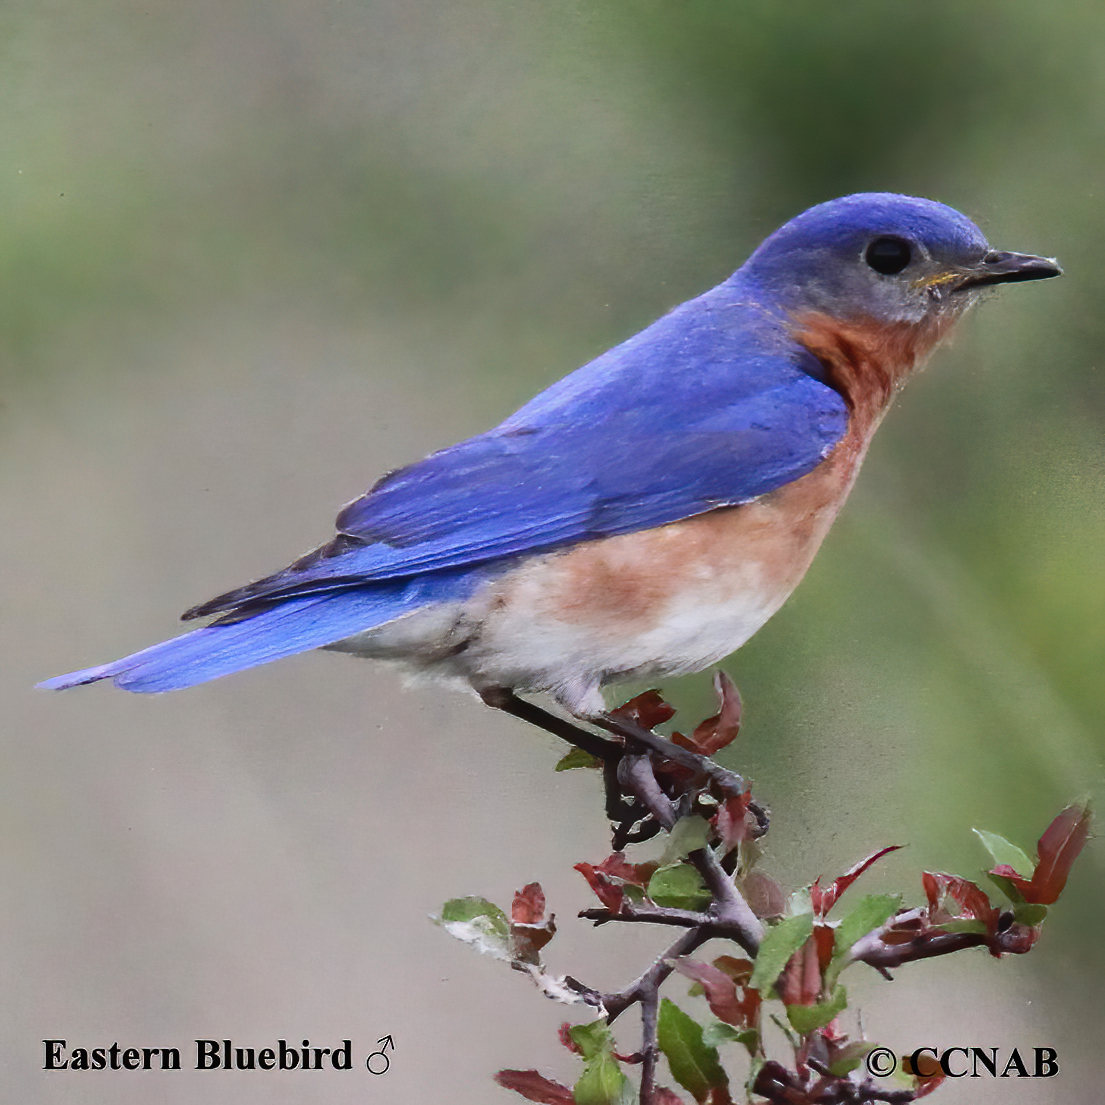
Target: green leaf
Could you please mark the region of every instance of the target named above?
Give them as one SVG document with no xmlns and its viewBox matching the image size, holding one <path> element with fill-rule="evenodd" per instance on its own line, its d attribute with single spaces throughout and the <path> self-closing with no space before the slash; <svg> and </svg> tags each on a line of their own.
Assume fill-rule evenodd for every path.
<svg viewBox="0 0 1105 1105">
<path fill-rule="evenodd" d="M 843 1077 L 856 1068 L 877 1045 L 869 1041 L 856 1040 L 846 1045 L 836 1052 L 836 1058 L 829 1068 L 831 1073 L 838 1077 Z"/>
<path fill-rule="evenodd" d="M 790 958 L 806 941 L 812 933 L 813 919 L 812 913 L 803 913 L 784 919 L 767 931 L 755 959 L 750 986 L 765 994 L 775 982 Z"/>
<path fill-rule="evenodd" d="M 479 951 L 506 960 L 511 959 L 509 922 L 504 912 L 497 906 L 483 898 L 474 896 L 450 900 L 445 903 L 439 915 L 432 915 L 431 919 L 456 938 L 474 947 Z"/>
<path fill-rule="evenodd" d="M 1042 923 L 1048 913 L 1048 909 L 1046 905 L 1030 903 L 1019 903 L 1014 906 L 1013 910 L 1014 920 L 1022 924 L 1034 927 Z"/>
<path fill-rule="evenodd" d="M 717 1048 L 704 1043 L 704 1028 L 667 998 L 661 1001 L 657 1027 L 658 1046 L 667 1059 L 672 1076 L 680 1085 L 691 1093 L 697 1102 L 704 1102 L 714 1087 L 728 1085 L 728 1077 L 721 1066 Z"/>
<path fill-rule="evenodd" d="M 871 894 L 861 899 L 853 909 L 844 916 L 836 928 L 834 938 L 834 955 L 844 955 L 861 938 L 879 927 L 901 907 L 901 895 Z"/>
<path fill-rule="evenodd" d="M 894 915 L 902 904 L 902 896 L 898 894 L 867 894 L 841 921 L 833 935 L 833 948 L 832 959 L 824 975 L 824 986 L 834 987 L 841 971 L 848 965 L 848 954 L 854 944 Z"/>
<path fill-rule="evenodd" d="M 482 918 L 486 918 L 491 926 L 504 936 L 509 935 L 509 922 L 504 911 L 490 901 L 478 896 L 471 896 L 447 901 L 442 908 L 440 918 L 441 922 L 467 922 Z"/>
<path fill-rule="evenodd" d="M 662 857 L 660 862 L 665 866 L 673 864 L 690 853 L 706 846 L 709 838 L 710 826 L 702 817 L 692 815 L 679 819 L 672 828 Z"/>
<path fill-rule="evenodd" d="M 787 917 L 795 916 L 803 914 L 812 914 L 813 910 L 810 887 L 803 887 L 792 892 L 787 901 L 785 913 Z"/>
<path fill-rule="evenodd" d="M 712 897 L 698 872 L 687 864 L 679 863 L 669 866 L 660 868 L 652 874 L 648 887 L 648 897 L 658 906 L 694 910 L 701 910 L 710 904 Z"/>
<path fill-rule="evenodd" d="M 606 1021 L 601 1018 L 587 1023 L 569 1027 L 569 1034 L 573 1042 L 579 1049 L 584 1062 L 606 1054 L 612 1055 L 616 1046 L 613 1033 Z"/>
<path fill-rule="evenodd" d="M 1024 878 L 1031 879 L 1034 871 L 1035 865 L 1022 849 L 997 834 L 975 828 L 974 830 L 997 865 L 1008 865 Z"/>
<path fill-rule="evenodd" d="M 739 1029 L 731 1025 L 719 1021 L 715 1021 L 703 1027 L 703 1042 L 705 1046 L 717 1048 L 722 1043 L 738 1043 L 747 1048 L 750 1054 L 755 1054 L 759 1049 L 759 1033 L 756 1029 L 750 1028 Z"/>
<path fill-rule="evenodd" d="M 573 1095 L 576 1105 L 633 1105 L 636 1099 L 632 1084 L 613 1059 L 596 1063 L 586 1069 L 573 1088 Z"/>
<path fill-rule="evenodd" d="M 601 765 L 601 761 L 589 753 L 579 748 L 572 748 L 556 764 L 554 770 L 558 772 L 579 768 L 594 768 Z"/>
<path fill-rule="evenodd" d="M 833 990 L 829 1001 L 812 1005 L 786 1005 L 787 1016 L 793 1028 L 802 1036 L 826 1025 L 847 1006 L 847 995 L 844 987 L 838 984 Z"/>
<path fill-rule="evenodd" d="M 1010 877 L 1003 875 L 996 874 L 992 871 L 986 873 L 991 882 L 1004 894 L 1009 901 L 1015 905 L 1025 902 L 1022 894 Z"/>
<path fill-rule="evenodd" d="M 632 1105 L 635 1097 L 632 1085 L 614 1057 L 615 1041 L 611 1030 L 605 1021 L 597 1020 L 587 1024 L 573 1026 L 569 1031 L 570 1038 L 580 1050 L 585 1066 L 584 1072 L 572 1090 L 576 1105 Z"/>
<path fill-rule="evenodd" d="M 833 958 L 825 974 L 825 986 L 834 986 L 841 970 L 847 965 L 846 956 L 854 944 L 864 936 L 878 928 L 898 910 L 902 900 L 900 895 L 873 895 L 866 895 L 839 923 L 835 929 Z"/>
<path fill-rule="evenodd" d="M 797 1049 L 801 1047 L 802 1042 L 799 1036 L 798 1037 L 789 1024 L 775 1013 L 773 1011 L 770 1015 L 771 1021 L 778 1027 L 787 1039 L 793 1049 Z"/>
</svg>

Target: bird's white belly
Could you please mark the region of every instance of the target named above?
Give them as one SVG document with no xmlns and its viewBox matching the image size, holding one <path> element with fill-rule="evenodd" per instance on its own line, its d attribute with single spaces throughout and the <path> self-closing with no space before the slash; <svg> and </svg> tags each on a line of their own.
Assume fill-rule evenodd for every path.
<svg viewBox="0 0 1105 1105">
<path fill-rule="evenodd" d="M 592 715 L 605 709 L 599 689 L 604 683 L 696 672 L 728 655 L 754 634 L 785 600 L 786 593 L 765 594 L 759 571 L 751 564 L 739 580 L 703 579 L 656 604 L 647 615 L 579 618 L 549 605 L 565 567 L 553 556 L 540 558 L 485 586 L 468 601 L 420 611 L 331 647 L 375 658 L 398 660 L 411 672 L 461 680 L 479 689 L 500 685 L 521 692 L 550 692 L 575 714 Z"/>
<path fill-rule="evenodd" d="M 718 510 L 660 528 L 606 538 L 530 558 L 482 585 L 467 601 L 428 608 L 332 646 L 342 651 L 401 662 L 414 671 L 463 681 L 478 689 L 501 685 L 522 692 L 548 691 L 576 715 L 591 716 L 605 709 L 599 688 L 609 682 L 687 673 L 703 669 L 737 649 L 771 617 L 801 579 L 846 493 L 852 466 L 828 461 L 813 473 L 771 495 L 742 506 Z"/>
</svg>

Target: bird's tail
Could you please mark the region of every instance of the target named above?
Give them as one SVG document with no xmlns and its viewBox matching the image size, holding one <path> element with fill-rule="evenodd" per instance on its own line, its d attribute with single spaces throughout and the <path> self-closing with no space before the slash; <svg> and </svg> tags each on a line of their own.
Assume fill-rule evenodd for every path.
<svg viewBox="0 0 1105 1105">
<path fill-rule="evenodd" d="M 37 685 L 42 689 L 59 690 L 111 678 L 117 687 L 136 692 L 152 693 L 180 689 L 311 649 L 320 648 L 402 616 L 431 603 L 460 598 L 466 589 L 464 580 L 437 577 L 431 589 L 426 578 L 291 599 L 249 615 L 200 628 L 110 663 L 51 678 Z"/>
</svg>

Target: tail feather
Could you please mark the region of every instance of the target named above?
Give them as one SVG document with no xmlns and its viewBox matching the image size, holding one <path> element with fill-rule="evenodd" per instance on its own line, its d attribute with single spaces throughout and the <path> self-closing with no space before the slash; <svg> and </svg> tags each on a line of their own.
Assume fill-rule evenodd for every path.
<svg viewBox="0 0 1105 1105">
<path fill-rule="evenodd" d="M 431 588 L 427 579 L 292 599 L 242 620 L 202 627 L 110 663 L 55 677 L 38 684 L 41 689 L 58 690 L 112 678 L 116 686 L 134 692 L 152 693 L 180 689 L 305 651 L 322 647 L 398 618 L 432 602 L 461 598 L 475 581 L 458 576 L 438 577 Z"/>
</svg>

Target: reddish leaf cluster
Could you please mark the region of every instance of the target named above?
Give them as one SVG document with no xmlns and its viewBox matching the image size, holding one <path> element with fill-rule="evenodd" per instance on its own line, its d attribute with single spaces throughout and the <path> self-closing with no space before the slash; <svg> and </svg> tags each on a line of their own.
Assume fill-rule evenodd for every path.
<svg viewBox="0 0 1105 1105">
<path fill-rule="evenodd" d="M 960 876 L 943 873 L 923 872 L 922 881 L 928 902 L 927 908 L 904 911 L 890 920 L 877 937 L 884 946 L 902 948 L 899 963 L 940 953 L 942 940 L 956 934 L 963 935 L 962 946 L 984 944 L 995 958 L 1008 954 L 1023 954 L 1032 947 L 1039 935 L 1040 928 L 1015 921 L 1012 914 L 998 909 L 975 883 Z M 949 945 L 942 950 L 953 950 Z"/>
<path fill-rule="evenodd" d="M 575 1098 L 572 1089 L 541 1075 L 537 1070 L 501 1070 L 494 1076 L 497 1083 L 504 1088 L 516 1092 L 528 1100 L 544 1105 L 575 1105 Z"/>
<path fill-rule="evenodd" d="M 1056 901 L 1064 888 L 1073 863 L 1088 840 L 1091 821 L 1089 807 L 1071 806 L 1063 810 L 1051 823 L 1038 841 L 1037 860 L 1031 879 L 1026 879 L 1009 865 L 999 865 L 990 873 L 1007 878 L 1026 903 L 1049 905 Z"/>
<path fill-rule="evenodd" d="M 690 737 L 674 732 L 672 738 L 674 743 L 705 756 L 712 756 L 733 741 L 739 733 L 743 708 L 741 697 L 732 679 L 719 669 L 714 675 L 714 686 L 719 698 L 719 710 L 717 714 L 701 722 Z"/>
<path fill-rule="evenodd" d="M 675 708 L 666 703 L 657 690 L 648 690 L 610 711 L 613 717 L 624 719 L 650 731 L 674 717 L 676 712 Z"/>
<path fill-rule="evenodd" d="M 993 956 L 1027 952 L 1038 938 L 1040 923 L 1065 886 L 1072 864 L 1089 837 L 1090 817 L 1085 807 L 1069 807 L 1053 820 L 1040 839 L 1031 877 L 1023 851 L 994 833 L 978 831 L 996 864 L 990 875 L 1012 901 L 1012 908 L 997 907 L 974 881 L 949 873 L 923 872 L 925 905 L 903 910 L 897 894 L 867 894 L 831 922 L 827 917 L 856 880 L 898 845 L 877 849 L 823 887 L 820 876 L 809 889 L 810 908 L 785 909 L 786 899 L 778 884 L 752 867 L 759 850 L 745 844 L 766 830 L 766 819 L 747 792 L 735 793 L 736 785 L 708 791 L 704 773 L 652 753 L 654 780 L 681 816 L 667 853 L 681 860 L 632 864 L 619 849 L 599 864 L 576 864 L 605 909 L 583 913 L 598 922 L 654 922 L 689 926 L 689 933 L 624 992 L 605 995 L 587 991 L 608 1014 L 607 1020 L 560 1028 L 560 1040 L 583 1063 L 583 1073 L 574 1090 L 533 1071 L 500 1070 L 497 1083 L 541 1105 L 619 1105 L 633 1086 L 622 1066 L 641 1067 L 641 1099 L 652 1105 L 683 1105 L 681 1096 L 656 1084 L 656 1056 L 663 1056 L 672 1079 L 700 1105 L 731 1105 L 728 1074 L 717 1045 L 740 1043 L 754 1060 L 750 1092 L 779 1105 L 841 1105 L 845 1103 L 904 1102 L 927 1096 L 943 1081 L 943 1072 L 914 1072 L 912 1089 L 886 1090 L 862 1073 L 862 1062 L 875 1045 L 847 1037 L 836 1019 L 848 1003 L 840 972 L 859 959 L 881 969 L 974 946 L 986 946 Z M 726 878 L 759 917 L 781 917 L 750 940 L 736 928 L 735 943 L 758 950 L 754 960 L 722 955 L 707 963 L 680 953 L 736 926 L 719 907 L 726 895 L 717 883 Z M 540 885 L 534 882 L 515 894 L 508 923 L 515 960 L 537 964 L 539 951 L 555 931 Z M 730 679 L 717 674 L 718 712 L 687 735 L 673 734 L 673 742 L 706 757 L 729 744 L 740 731 L 742 701 Z M 645 1003 L 650 994 L 653 1020 L 638 1054 L 621 1055 L 608 1024 L 633 1002 Z M 657 992 L 670 968 L 697 983 L 718 1023 L 703 1025 Z M 773 996 L 785 1003 L 788 1025 L 779 1020 L 794 1045 L 790 1067 L 766 1056 L 762 1036 L 763 1001 Z M 650 732 L 676 714 L 656 691 L 646 691 L 612 713 Z M 691 862 L 687 856 L 707 856 L 713 865 Z M 646 758 L 629 741 L 636 763 Z"/>
<path fill-rule="evenodd" d="M 775 984 L 776 991 L 784 1003 L 789 1006 L 797 1005 L 812 1006 L 823 1000 L 824 975 L 832 958 L 834 943 L 834 929 L 823 922 L 815 922 L 812 933 L 803 946 L 793 954 Z"/>
<path fill-rule="evenodd" d="M 816 916 L 823 917 L 831 910 L 844 891 L 861 875 L 878 860 L 890 852 L 901 849 L 901 845 L 891 845 L 878 850 L 860 861 L 843 874 L 837 877 L 829 887 L 824 890 L 820 888 L 820 875 L 810 888 L 812 908 Z"/>
<path fill-rule="evenodd" d="M 604 906 L 613 914 L 620 912 L 625 896 L 624 886 L 629 885 L 639 888 L 642 892 L 646 889 L 653 874 L 659 866 L 656 862 L 629 865 L 623 852 L 614 852 L 597 867 L 584 861 L 573 866 L 581 873 Z"/>
<path fill-rule="evenodd" d="M 728 797 L 720 806 L 712 821 L 726 854 L 750 836 L 753 826 L 749 819 L 748 813 L 752 798 L 751 790 L 746 790 L 743 794 Z"/>
<path fill-rule="evenodd" d="M 761 993 L 749 986 L 753 967 L 751 961 L 722 955 L 709 964 L 686 957 L 673 960 L 672 964 L 678 972 L 701 984 L 710 1009 L 719 1020 L 736 1028 L 759 1030 L 759 1013 L 762 1001 Z M 754 1052 L 754 1047 L 748 1049 Z"/>
<path fill-rule="evenodd" d="M 544 919 L 545 905 L 545 896 L 539 883 L 534 882 L 516 892 L 512 903 L 510 927 L 510 950 L 513 959 L 525 963 L 537 964 L 539 957 L 539 952 L 555 935 L 556 929 L 554 916 Z"/>
</svg>

